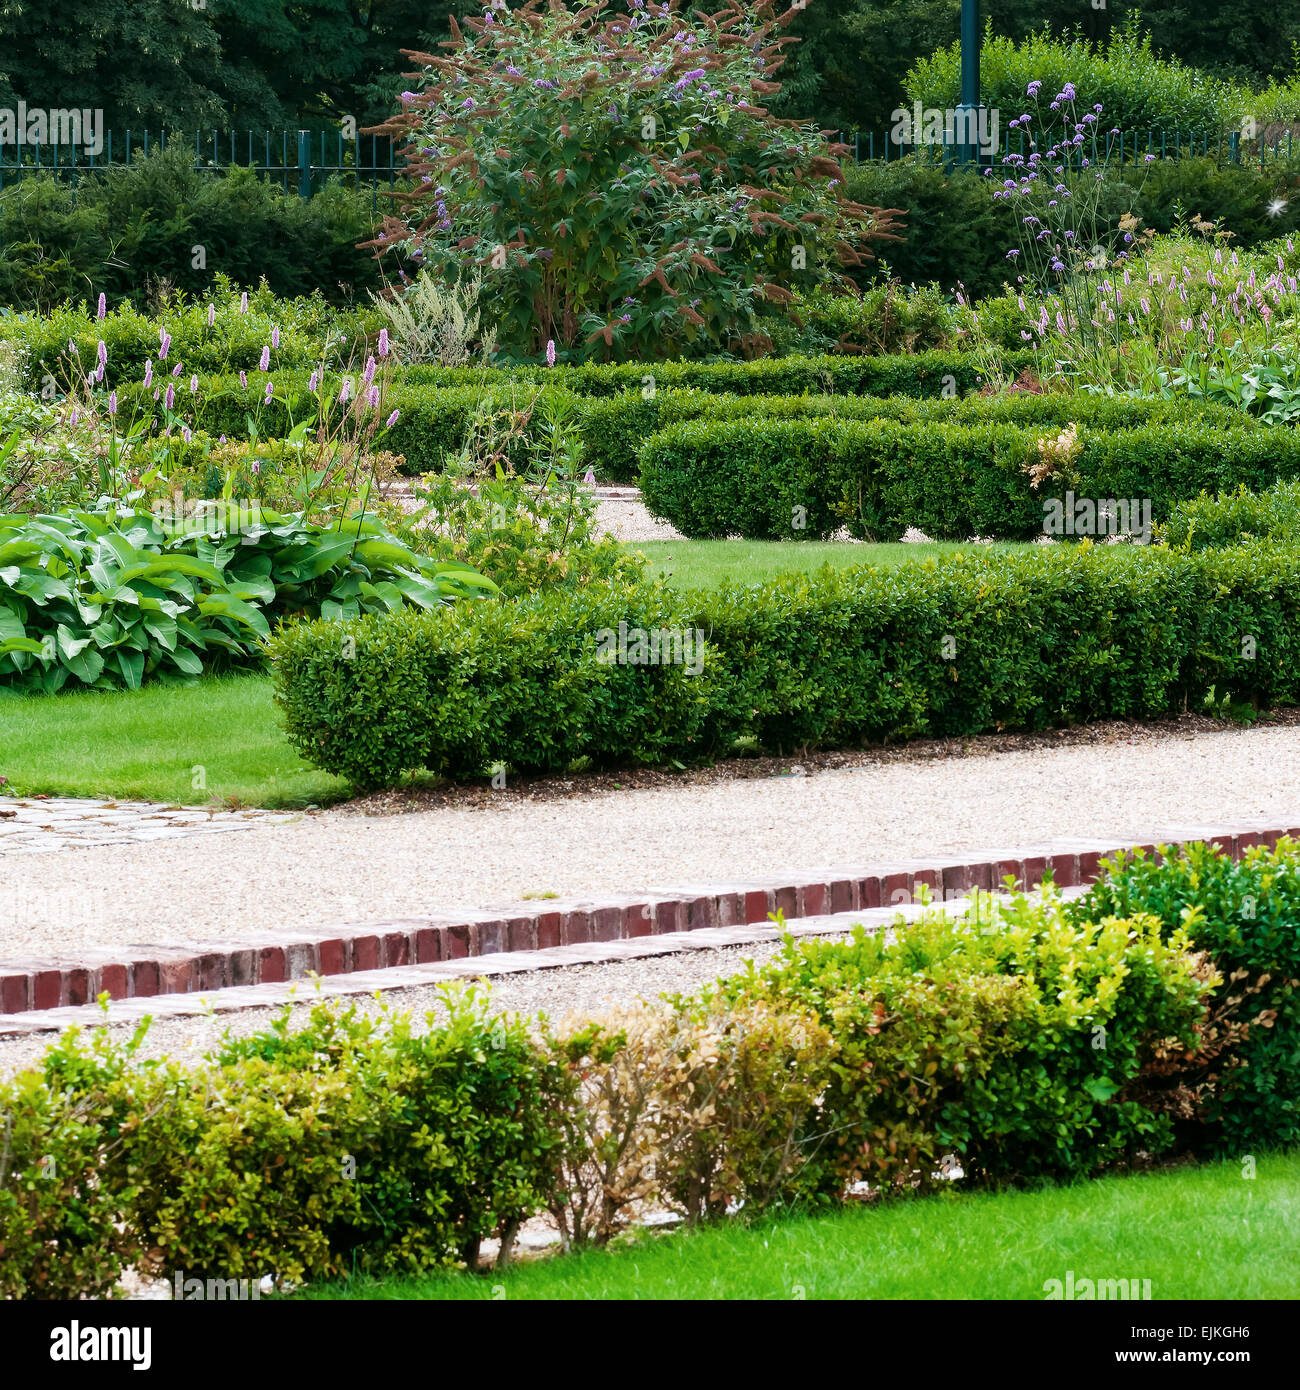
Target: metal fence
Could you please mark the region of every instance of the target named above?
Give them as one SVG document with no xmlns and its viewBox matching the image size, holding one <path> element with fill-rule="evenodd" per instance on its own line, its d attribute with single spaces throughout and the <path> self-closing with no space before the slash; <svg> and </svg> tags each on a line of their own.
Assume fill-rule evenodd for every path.
<svg viewBox="0 0 1300 1390">
<path fill-rule="evenodd" d="M 327 178 L 344 179 L 358 188 L 368 183 L 376 208 L 381 187 L 394 188 L 406 172 L 397 141 L 385 136 L 360 135 L 347 139 L 338 128 L 271 132 L 195 132 L 192 137 L 130 130 L 105 133 L 102 150 L 92 154 L 83 146 L 51 144 L 0 144 L 0 189 L 28 175 L 43 173 L 71 179 L 87 172 L 128 168 L 141 157 L 179 142 L 193 145 L 194 169 L 219 174 L 234 168 L 247 168 L 306 199 L 319 191 Z M 1152 158 L 1214 157 L 1220 165 L 1293 161 L 1293 134 L 1269 142 L 1244 140 L 1238 132 L 1211 134 L 1150 130 L 1095 134 L 1084 148 L 1094 162 L 1136 163 Z M 887 163 L 915 155 L 936 163 L 951 163 L 955 153 L 951 130 L 944 142 L 899 144 L 892 132 L 833 132 L 859 162 L 879 159 Z M 979 157 L 986 166 L 1014 152 L 1027 156 L 1032 148 L 1022 131 L 1001 130 L 996 151 L 987 150 Z"/>
<path fill-rule="evenodd" d="M 192 137 L 131 130 L 104 133 L 103 148 L 97 153 L 88 152 L 84 145 L 34 144 L 0 145 L 0 189 L 26 176 L 40 173 L 71 179 L 90 172 L 129 168 L 142 157 L 178 144 L 192 145 L 195 170 L 219 174 L 235 168 L 247 168 L 306 199 L 319 191 L 329 177 L 345 179 L 357 188 L 369 183 L 376 206 L 380 187 L 393 188 L 404 175 L 405 163 L 397 154 L 399 143 L 385 136 L 363 135 L 345 139 L 340 130 L 319 129 L 271 132 L 196 132 Z"/>
</svg>

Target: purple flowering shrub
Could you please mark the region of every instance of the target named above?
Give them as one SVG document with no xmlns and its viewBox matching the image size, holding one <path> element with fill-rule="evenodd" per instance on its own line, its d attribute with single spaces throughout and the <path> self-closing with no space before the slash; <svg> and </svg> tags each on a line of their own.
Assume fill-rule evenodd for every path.
<svg viewBox="0 0 1300 1390">
<path fill-rule="evenodd" d="M 414 184 L 400 215 L 387 219 L 377 245 L 401 253 L 445 281 L 480 274 L 503 353 L 540 358 L 551 343 L 559 360 L 668 357 L 723 350 L 762 350 L 764 317 L 799 293 L 843 282 L 844 270 L 871 258 L 870 243 L 893 236 L 896 214 L 849 201 L 835 146 L 810 124 L 778 120 L 763 105 L 781 86 L 772 80 L 785 45 L 772 5 L 730 2 L 713 15 L 686 14 L 677 4 L 630 0 L 626 11 L 609 7 L 491 10 L 456 26 L 442 54 L 409 54 L 423 71 L 385 131 L 409 137 Z"/>
</svg>

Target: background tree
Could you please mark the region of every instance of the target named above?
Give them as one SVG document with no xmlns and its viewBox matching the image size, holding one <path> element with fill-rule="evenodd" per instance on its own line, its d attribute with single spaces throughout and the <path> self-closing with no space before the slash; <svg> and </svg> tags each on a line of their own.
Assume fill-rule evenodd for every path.
<svg viewBox="0 0 1300 1390">
<path fill-rule="evenodd" d="M 20 99 L 33 108 L 102 108 L 106 123 L 114 129 L 196 127 L 224 124 L 225 105 L 213 79 L 220 67 L 220 43 L 207 13 L 192 8 L 186 0 L 67 0 L 53 7 L 28 0 L 0 0 L 0 104 L 12 106 Z"/>
</svg>

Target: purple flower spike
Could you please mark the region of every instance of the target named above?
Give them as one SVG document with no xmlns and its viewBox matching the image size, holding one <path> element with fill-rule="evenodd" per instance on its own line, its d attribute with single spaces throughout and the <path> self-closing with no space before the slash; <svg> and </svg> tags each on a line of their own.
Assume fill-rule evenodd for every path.
<svg viewBox="0 0 1300 1390">
<path fill-rule="evenodd" d="M 270 350 L 268 346 L 264 346 L 259 361 L 259 370 L 265 372 L 269 370 L 270 360 Z"/>
<path fill-rule="evenodd" d="M 400 410 L 393 410 L 386 422 L 385 428 L 391 428 L 397 421 L 400 414 Z"/>
<path fill-rule="evenodd" d="M 98 297 L 97 316 L 98 321 L 106 318 L 106 296 L 102 291 Z"/>
</svg>

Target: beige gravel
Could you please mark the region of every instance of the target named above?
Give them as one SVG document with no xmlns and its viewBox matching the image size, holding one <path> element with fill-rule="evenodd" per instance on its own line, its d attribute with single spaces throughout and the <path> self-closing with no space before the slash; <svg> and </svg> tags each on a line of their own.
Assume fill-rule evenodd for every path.
<svg viewBox="0 0 1300 1390">
<path fill-rule="evenodd" d="M 556 1021 L 655 998 L 665 992 L 692 991 L 718 978 L 739 971 L 747 961 L 764 962 L 780 948 L 776 942 L 711 950 L 695 948 L 672 955 L 503 976 L 490 984 L 492 1007 L 530 1017 L 543 1012 Z M 153 1020 L 139 1053 L 143 1058 L 174 1054 L 183 1059 L 196 1059 L 215 1047 L 226 1032 L 242 1037 L 265 1030 L 281 1010 L 257 1009 L 222 1014 Z M 345 1003 L 373 1016 L 386 1008 L 411 1013 L 416 1019 L 416 1032 L 423 1030 L 425 1013 L 441 1011 L 442 988 L 432 985 L 418 988 L 386 991 L 380 1000 L 372 995 L 351 996 Z M 0 1037 L 0 1075 L 37 1062 L 54 1040 L 53 1034 Z M 293 1006 L 293 1028 L 305 1022 L 312 1003 L 311 987 L 302 986 L 302 1002 Z M 111 1031 L 123 1038 L 136 1024 L 116 1024 Z"/>
<path fill-rule="evenodd" d="M 635 542 L 681 539 L 680 534 L 668 523 L 654 518 L 638 498 L 616 500 L 604 499 L 598 503 L 596 514 L 596 527 L 600 533 L 611 535 L 621 542 Z"/>
<path fill-rule="evenodd" d="M 71 953 L 108 944 L 178 942 L 241 934 L 250 929 L 335 924 L 494 905 L 534 895 L 580 896 L 874 863 L 897 858 L 1022 845 L 1062 836 L 1144 839 L 1156 826 L 1267 817 L 1278 823 L 1300 823 L 1300 727 L 1259 727 L 1107 744 L 1014 751 L 935 762 L 900 762 L 792 777 L 608 791 L 553 802 L 513 801 L 478 809 L 452 805 L 384 818 L 329 812 L 231 834 L 0 857 L 0 956 Z"/>
</svg>

